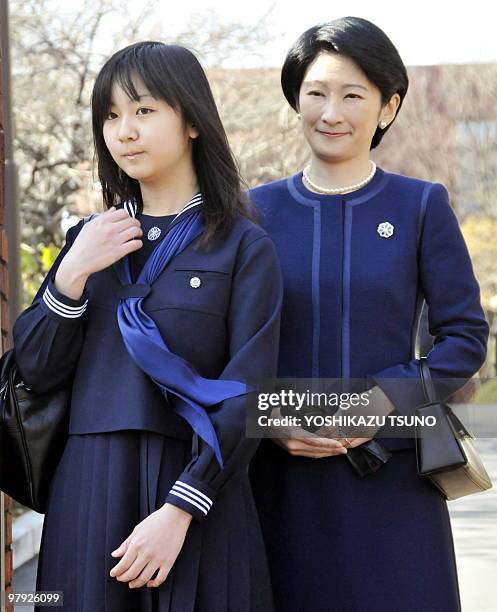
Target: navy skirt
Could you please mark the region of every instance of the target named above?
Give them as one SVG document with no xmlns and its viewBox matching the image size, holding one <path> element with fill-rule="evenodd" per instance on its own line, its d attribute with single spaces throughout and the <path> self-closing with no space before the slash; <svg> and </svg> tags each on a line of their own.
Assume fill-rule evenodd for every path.
<svg viewBox="0 0 497 612">
<path fill-rule="evenodd" d="M 262 441 L 250 468 L 251 481 L 266 543 L 277 612 L 330 611 L 367 612 L 460 612 L 460 603 L 453 541 L 446 501 L 433 485 L 417 475 L 414 449 L 393 451 L 390 460 L 375 473 L 362 478 L 356 475 L 346 457 L 340 456 L 318 459 L 292 456 L 268 439 Z"/>
<path fill-rule="evenodd" d="M 182 549 L 168 577 L 160 587 L 144 587 L 132 589 L 108 575 L 120 559 L 109 554 L 125 540 L 137 524 L 162 505 L 168 492 L 190 459 L 191 443 L 146 431 L 126 430 L 117 432 L 79 435 L 70 435 L 62 458 L 51 485 L 40 550 L 36 590 L 63 591 L 64 609 L 73 612 L 225 612 L 229 611 L 254 612 L 272 610 L 272 599 L 267 562 L 260 528 L 247 473 L 221 491 L 208 515 L 201 524 L 192 520 Z M 47 607 L 36 607 L 37 611 L 52 611 Z"/>
</svg>

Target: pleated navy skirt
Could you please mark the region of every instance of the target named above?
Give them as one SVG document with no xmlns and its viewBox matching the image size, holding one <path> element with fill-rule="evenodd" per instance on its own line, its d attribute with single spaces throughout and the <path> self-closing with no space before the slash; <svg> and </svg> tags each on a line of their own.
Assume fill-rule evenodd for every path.
<svg viewBox="0 0 497 612">
<path fill-rule="evenodd" d="M 64 592 L 64 610 L 75 612 L 260 612 L 273 609 L 267 562 L 259 523 L 247 475 L 228 485 L 221 491 L 208 515 L 201 524 L 192 520 L 182 549 L 166 581 L 158 588 L 143 587 L 132 589 L 108 575 L 121 558 L 113 558 L 110 553 L 126 539 L 137 524 L 162 505 L 167 493 L 190 459 L 191 443 L 144 431 L 125 430 L 117 432 L 79 435 L 70 435 L 62 458 L 51 485 L 43 529 L 37 576 L 37 590 Z M 39 612 L 53 610 L 47 607 L 36 607 Z"/>
<path fill-rule="evenodd" d="M 264 534 L 271 574 L 276 612 L 283 612 L 461 612 L 452 534 L 446 501 L 434 486 L 417 475 L 414 449 L 394 450 L 388 462 L 375 473 L 362 478 L 356 475 L 346 457 L 340 456 L 318 459 L 292 456 L 269 440 L 263 440 L 250 467 L 250 477 Z"/>
</svg>

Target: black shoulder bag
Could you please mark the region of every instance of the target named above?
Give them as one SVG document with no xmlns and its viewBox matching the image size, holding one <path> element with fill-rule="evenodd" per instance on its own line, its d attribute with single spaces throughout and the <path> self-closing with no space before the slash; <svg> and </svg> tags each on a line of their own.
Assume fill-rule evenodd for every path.
<svg viewBox="0 0 497 612">
<path fill-rule="evenodd" d="M 431 427 L 427 426 L 416 426 L 416 452 L 418 472 L 421 476 L 429 478 L 438 489 L 443 493 L 447 500 L 454 500 L 478 492 L 492 488 L 492 482 L 481 461 L 475 448 L 473 436 L 462 423 L 447 404 L 437 401 L 434 387 L 426 357 L 420 357 L 420 371 L 426 403 L 416 409 L 416 416 L 425 417 L 431 416 L 435 418 L 435 425 Z"/>
<path fill-rule="evenodd" d="M 50 484 L 54 473 L 62 455 L 68 435 L 69 407 L 71 392 L 71 386 L 47 393 L 39 394 L 29 389 L 21 379 L 15 360 L 13 348 L 3 354 L 0 360 L 0 447 L 1 451 L 0 468 L 0 489 L 20 503 L 40 513 L 44 513 Z"/>
<path fill-rule="evenodd" d="M 15 359 L 14 350 L 10 349 L 0 357 L 0 490 L 12 497 L 22 504 L 40 513 L 45 512 L 49 489 L 56 468 L 60 460 L 67 441 L 72 385 L 45 393 L 35 393 L 22 381 Z M 95 213 L 84 218 L 84 224 L 96 215 Z"/>
</svg>

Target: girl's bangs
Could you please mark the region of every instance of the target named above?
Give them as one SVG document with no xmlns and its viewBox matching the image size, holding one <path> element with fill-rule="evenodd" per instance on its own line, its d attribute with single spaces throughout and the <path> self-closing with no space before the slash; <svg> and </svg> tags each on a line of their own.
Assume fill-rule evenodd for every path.
<svg viewBox="0 0 497 612">
<path fill-rule="evenodd" d="M 94 100 L 94 107 L 102 125 L 112 106 L 112 91 L 114 84 L 118 84 L 132 101 L 139 102 L 139 93 L 136 88 L 135 83 L 136 77 L 141 79 L 151 95 L 157 99 L 161 99 L 174 108 L 178 107 L 177 102 L 171 95 L 171 88 L 163 81 L 167 80 L 167 69 L 155 66 L 153 58 L 137 58 L 135 54 L 118 58 L 115 62 L 107 64 L 101 71 L 96 82 L 93 94 Z M 161 78 L 156 80 L 153 76 L 158 74 L 162 72 Z"/>
</svg>

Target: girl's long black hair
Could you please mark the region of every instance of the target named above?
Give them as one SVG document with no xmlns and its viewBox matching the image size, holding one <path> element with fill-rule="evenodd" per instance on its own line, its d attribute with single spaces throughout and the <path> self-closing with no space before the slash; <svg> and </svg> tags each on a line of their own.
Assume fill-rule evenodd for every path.
<svg viewBox="0 0 497 612">
<path fill-rule="evenodd" d="M 223 126 L 206 76 L 199 62 L 193 53 L 184 47 L 152 41 L 144 41 L 127 46 L 110 57 L 99 72 L 94 85 L 91 99 L 93 134 L 98 175 L 102 188 L 104 204 L 108 209 L 121 201 L 135 199 L 140 213 L 144 209 L 139 182 L 126 174 L 114 161 L 104 141 L 103 126 L 111 107 L 113 85 L 117 82 L 133 101 L 138 101 L 138 95 L 133 82 L 133 75 L 138 75 L 154 97 L 164 101 L 181 114 L 184 121 L 194 125 L 200 135 L 193 140 L 193 164 L 204 203 L 203 207 L 205 230 L 201 243 L 207 245 L 213 237 L 228 230 L 234 218 L 239 215 L 252 219 L 256 217 L 243 188 L 243 184 Z"/>
</svg>

